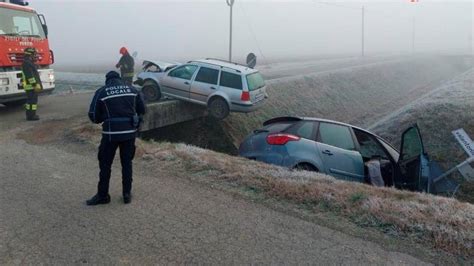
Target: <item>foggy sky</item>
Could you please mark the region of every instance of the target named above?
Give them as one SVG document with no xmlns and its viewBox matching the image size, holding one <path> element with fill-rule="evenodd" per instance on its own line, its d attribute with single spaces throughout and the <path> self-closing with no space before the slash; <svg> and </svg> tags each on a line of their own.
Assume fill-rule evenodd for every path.
<svg viewBox="0 0 474 266">
<path fill-rule="evenodd" d="M 412 21 L 415 16 L 415 52 L 472 53 L 473 15 L 473 1 L 444 1 L 422 0 L 415 4 L 405 0 L 360 2 L 350 1 L 270 1 L 258 0 L 250 1 L 236 0 L 234 7 L 234 58 L 242 58 L 249 52 L 255 52 L 261 61 L 271 61 L 293 56 L 358 55 L 361 49 L 361 5 L 365 6 L 366 54 L 411 53 Z M 85 1 L 74 1 L 30 0 L 30 5 L 46 16 L 50 34 L 50 45 L 55 52 L 57 64 L 83 64 L 116 61 L 119 56 L 118 51 L 121 46 L 128 46 L 130 51 L 137 51 L 140 59 L 182 60 L 192 58 L 211 57 L 228 58 L 229 8 L 224 0 L 208 1 L 111 1 L 107 0 Z"/>
</svg>

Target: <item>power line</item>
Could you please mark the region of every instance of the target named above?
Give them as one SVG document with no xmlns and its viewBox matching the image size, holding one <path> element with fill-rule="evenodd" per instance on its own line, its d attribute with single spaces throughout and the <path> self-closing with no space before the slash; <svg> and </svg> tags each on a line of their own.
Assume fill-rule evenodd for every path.
<svg viewBox="0 0 474 266">
<path fill-rule="evenodd" d="M 336 3 L 325 2 L 314 0 L 311 2 L 318 4 L 336 7 L 343 8 L 343 9 L 356 10 L 360 11 L 363 8 L 365 8 L 365 12 L 367 15 L 368 11 L 370 13 L 375 10 L 373 9 L 375 8 L 371 7 L 367 8 L 367 6 L 362 7 L 364 6 L 358 7 L 345 5 Z M 386 9 L 380 9 L 375 12 L 379 15 L 383 16 L 385 18 L 389 17 L 393 19 L 400 19 L 400 17 L 398 16 L 396 16 L 391 13 L 386 12 Z M 385 14 L 380 14 L 380 12 L 382 12 Z"/>
<path fill-rule="evenodd" d="M 250 19 L 247 15 L 246 11 L 243 5 L 243 2 L 241 2 L 241 5 L 239 5 L 245 17 L 246 22 L 250 32 L 251 32 L 260 54 L 263 58 L 265 63 L 269 63 L 263 53 L 259 43 L 256 35 L 251 24 L 251 20 Z"/>
<path fill-rule="evenodd" d="M 352 6 L 344 5 L 335 3 L 325 2 L 317 1 L 313 0 L 314 3 L 319 4 L 325 5 L 338 7 L 343 8 L 355 10 L 361 10 L 361 8 Z"/>
</svg>

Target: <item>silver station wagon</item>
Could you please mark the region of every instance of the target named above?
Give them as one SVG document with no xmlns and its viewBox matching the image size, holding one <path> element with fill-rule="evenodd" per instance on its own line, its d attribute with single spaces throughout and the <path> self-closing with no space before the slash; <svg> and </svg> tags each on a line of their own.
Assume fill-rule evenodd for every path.
<svg viewBox="0 0 474 266">
<path fill-rule="evenodd" d="M 246 113 L 254 111 L 261 107 L 267 97 L 265 82 L 259 71 L 246 66 L 216 59 L 205 59 L 201 60 L 195 60 L 178 66 L 158 76 L 154 83 L 144 80 L 142 84 L 153 84 L 157 91 L 156 95 L 162 96 L 162 95 L 198 104 L 208 106 L 209 114 L 218 119 L 223 119 L 228 116 L 229 112 L 242 112 Z"/>
</svg>

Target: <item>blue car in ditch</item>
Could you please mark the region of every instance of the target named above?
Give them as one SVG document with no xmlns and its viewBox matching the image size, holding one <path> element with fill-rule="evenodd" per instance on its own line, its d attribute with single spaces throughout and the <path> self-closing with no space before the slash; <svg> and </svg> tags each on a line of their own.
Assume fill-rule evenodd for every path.
<svg viewBox="0 0 474 266">
<path fill-rule="evenodd" d="M 400 152 L 381 137 L 361 128 L 343 123 L 324 119 L 295 117 L 277 117 L 264 122 L 263 127 L 256 130 L 244 139 L 239 148 L 239 155 L 250 159 L 294 169 L 321 172 L 345 180 L 370 183 L 368 162 L 376 159 L 383 185 L 403 189 L 439 194 L 454 195 L 459 185 L 454 180 L 447 178 L 436 178 L 442 175 L 442 171 L 438 163 L 431 161 L 425 151 L 420 131 L 417 125 L 412 126 L 403 132 Z"/>
</svg>

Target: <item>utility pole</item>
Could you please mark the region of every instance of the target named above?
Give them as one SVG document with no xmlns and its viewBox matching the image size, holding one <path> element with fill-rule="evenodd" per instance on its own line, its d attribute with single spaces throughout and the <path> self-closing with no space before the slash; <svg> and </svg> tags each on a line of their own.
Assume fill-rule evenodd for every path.
<svg viewBox="0 0 474 266">
<path fill-rule="evenodd" d="M 415 29 L 416 31 L 415 23 L 415 17 L 413 17 L 412 20 L 412 54 L 414 54 L 415 50 Z"/>
<path fill-rule="evenodd" d="M 230 33 L 229 40 L 229 62 L 233 61 L 232 60 L 232 27 L 233 7 L 235 0 L 226 0 L 227 4 L 230 8 L 230 24 L 229 35 Z"/>
<path fill-rule="evenodd" d="M 365 6 L 362 6 L 362 19 L 361 32 L 362 36 L 361 37 L 361 54 L 363 58 L 365 55 Z"/>
<path fill-rule="evenodd" d="M 411 53 L 413 54 L 415 53 L 415 49 L 416 25 L 415 21 L 416 15 L 416 7 L 413 7 L 412 27 L 412 34 Z M 410 0 L 411 3 L 415 3 L 419 2 L 419 0 Z"/>
</svg>

